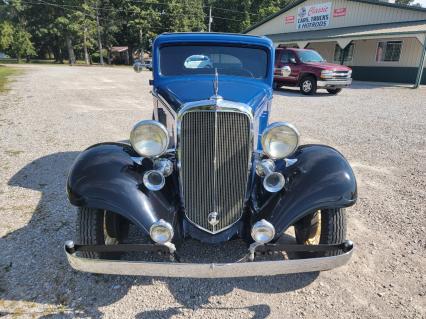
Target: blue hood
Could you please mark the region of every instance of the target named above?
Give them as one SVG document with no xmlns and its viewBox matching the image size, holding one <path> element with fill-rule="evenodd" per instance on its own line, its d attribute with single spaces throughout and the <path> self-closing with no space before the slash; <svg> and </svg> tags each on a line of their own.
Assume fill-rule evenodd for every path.
<svg viewBox="0 0 426 319">
<path fill-rule="evenodd" d="M 207 100 L 214 95 L 213 82 L 214 76 L 192 76 L 190 77 L 180 77 L 163 81 L 156 88 L 156 92 L 164 98 L 173 108 L 177 113 L 184 103 L 203 100 Z M 246 104 L 252 108 L 254 113 L 268 100 L 272 99 L 272 90 L 267 84 L 261 81 L 251 79 L 239 78 L 227 76 L 219 76 L 218 89 L 218 93 L 223 99 Z"/>
</svg>

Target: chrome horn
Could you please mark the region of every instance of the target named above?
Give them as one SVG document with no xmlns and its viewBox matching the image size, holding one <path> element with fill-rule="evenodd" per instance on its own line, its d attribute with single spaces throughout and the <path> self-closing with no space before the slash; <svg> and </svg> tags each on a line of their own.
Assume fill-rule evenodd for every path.
<svg viewBox="0 0 426 319">
<path fill-rule="evenodd" d="M 258 176 L 264 177 L 263 182 L 263 187 L 269 192 L 275 193 L 281 190 L 285 185 L 285 179 L 282 173 L 278 172 L 275 172 L 275 164 L 273 160 L 269 159 L 265 159 L 256 165 L 256 172 Z"/>
<path fill-rule="evenodd" d="M 171 175 L 173 171 L 173 164 L 170 160 L 162 158 L 163 159 L 158 159 L 154 161 L 154 169 L 146 172 L 143 177 L 143 183 L 148 189 L 152 191 L 156 191 L 160 190 L 164 187 L 165 183 L 165 178 Z"/>
</svg>

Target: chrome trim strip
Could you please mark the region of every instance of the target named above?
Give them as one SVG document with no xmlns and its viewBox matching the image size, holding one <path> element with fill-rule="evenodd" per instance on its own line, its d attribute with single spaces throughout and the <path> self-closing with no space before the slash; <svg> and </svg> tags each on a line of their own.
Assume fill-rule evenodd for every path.
<svg viewBox="0 0 426 319">
<path fill-rule="evenodd" d="M 350 78 L 348 79 L 343 80 L 339 79 L 330 79 L 317 81 L 317 86 L 318 88 L 323 87 L 340 85 L 343 86 L 348 86 L 352 83 L 352 79 Z"/>
<path fill-rule="evenodd" d="M 179 180 L 180 196 L 184 209 L 186 219 L 193 225 L 198 228 L 211 234 L 216 234 L 230 228 L 240 220 L 243 214 L 242 213 L 238 220 L 224 228 L 222 228 L 213 232 L 200 226 L 192 221 L 187 215 L 185 211 L 185 205 L 182 181 L 182 176 L 180 160 L 180 145 L 181 127 L 182 117 L 189 112 L 233 112 L 242 113 L 248 116 L 250 121 L 250 142 L 252 146 L 249 156 L 250 160 L 248 161 L 247 174 L 247 183 L 244 203 L 246 204 L 250 196 L 249 187 L 249 180 L 255 143 L 254 136 L 254 119 L 253 110 L 247 105 L 242 103 L 219 99 L 210 99 L 208 100 L 204 100 L 193 102 L 189 102 L 183 105 L 183 106 L 178 113 L 176 121 L 175 134 L 175 138 L 177 166 L 179 170 Z"/>
<path fill-rule="evenodd" d="M 83 258 L 70 253 L 65 249 L 67 259 L 72 268 L 80 271 L 101 274 L 126 275 L 156 276 L 165 277 L 200 278 L 231 278 L 240 277 L 269 276 L 294 273 L 313 272 L 333 269 L 345 265 L 352 256 L 354 248 L 347 252 L 337 256 L 275 261 L 244 262 L 238 263 L 214 263 L 206 264 L 159 262 L 127 261 Z"/>
</svg>

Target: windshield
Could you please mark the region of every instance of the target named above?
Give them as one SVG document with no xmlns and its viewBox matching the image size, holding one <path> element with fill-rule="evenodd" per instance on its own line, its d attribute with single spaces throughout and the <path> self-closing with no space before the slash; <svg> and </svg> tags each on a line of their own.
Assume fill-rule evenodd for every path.
<svg viewBox="0 0 426 319">
<path fill-rule="evenodd" d="M 308 50 L 304 51 L 298 51 L 297 53 L 299 58 L 301 62 L 305 63 L 310 62 L 323 62 L 325 61 L 320 54 L 315 51 L 311 50 Z"/>
<path fill-rule="evenodd" d="M 220 75 L 224 75 L 222 74 L 261 79 L 266 78 L 267 72 L 268 59 L 266 51 L 260 48 L 210 45 L 174 45 L 172 46 L 165 46 L 160 49 L 160 71 L 162 75 L 169 76 L 189 75 L 198 74 L 214 74 L 216 68 Z"/>
</svg>

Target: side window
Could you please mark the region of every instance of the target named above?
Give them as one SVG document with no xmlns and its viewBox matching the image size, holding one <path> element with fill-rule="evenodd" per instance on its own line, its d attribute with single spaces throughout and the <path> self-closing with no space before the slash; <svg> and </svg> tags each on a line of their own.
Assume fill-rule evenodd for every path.
<svg viewBox="0 0 426 319">
<path fill-rule="evenodd" d="M 290 63 L 289 62 L 290 56 L 290 52 L 288 51 L 284 51 L 281 56 L 280 62 L 286 64 Z"/>
<path fill-rule="evenodd" d="M 336 43 L 334 54 L 334 61 L 339 63 L 343 62 L 343 63 L 347 62 L 351 62 L 353 59 L 354 45 L 352 42 L 345 47 L 345 49 L 341 49 L 341 47 L 337 44 Z"/>
<path fill-rule="evenodd" d="M 379 42 L 378 45 L 376 52 L 376 62 L 399 62 L 402 46 L 402 41 L 387 41 L 385 42 Z"/>
</svg>

